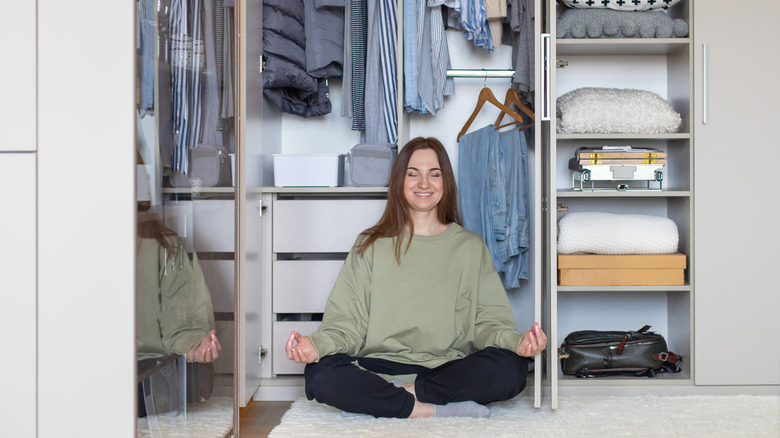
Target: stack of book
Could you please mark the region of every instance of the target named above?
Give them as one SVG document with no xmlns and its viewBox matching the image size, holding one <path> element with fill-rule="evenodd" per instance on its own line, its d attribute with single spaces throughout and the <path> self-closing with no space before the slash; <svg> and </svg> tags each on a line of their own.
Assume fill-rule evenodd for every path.
<svg viewBox="0 0 780 438">
<path fill-rule="evenodd" d="M 634 148 L 630 146 L 606 146 L 597 149 L 587 148 L 580 148 L 575 151 L 575 157 L 570 160 L 569 167 L 574 173 L 579 175 L 579 184 L 577 184 L 575 175 L 573 175 L 573 189 L 585 189 L 583 182 L 591 181 L 591 188 L 596 188 L 593 181 L 639 181 L 646 182 L 646 187 L 650 188 L 649 181 L 656 181 L 660 183 L 663 179 L 663 169 L 667 162 L 667 153 L 660 150 L 648 148 Z M 620 184 L 621 188 L 629 188 L 631 184 Z"/>
<path fill-rule="evenodd" d="M 576 153 L 577 155 L 578 165 L 612 165 L 616 164 L 623 165 L 658 165 L 656 164 L 665 165 L 667 156 L 666 152 L 654 149 L 647 149 L 633 148 L 630 146 L 605 146 L 600 149 L 578 149 Z"/>
</svg>

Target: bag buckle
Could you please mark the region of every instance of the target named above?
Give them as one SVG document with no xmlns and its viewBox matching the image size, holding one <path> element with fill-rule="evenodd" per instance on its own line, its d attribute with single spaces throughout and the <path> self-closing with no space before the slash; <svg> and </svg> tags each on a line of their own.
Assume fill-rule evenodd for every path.
<svg viewBox="0 0 780 438">
<path fill-rule="evenodd" d="M 662 352 L 657 354 L 659 360 L 666 362 L 669 355 L 667 352 Z"/>
</svg>

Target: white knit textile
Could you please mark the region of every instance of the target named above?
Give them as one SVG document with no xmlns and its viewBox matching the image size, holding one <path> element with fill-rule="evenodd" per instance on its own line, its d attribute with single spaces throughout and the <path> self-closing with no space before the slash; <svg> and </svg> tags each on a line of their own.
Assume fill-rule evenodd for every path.
<svg viewBox="0 0 780 438">
<path fill-rule="evenodd" d="M 659 95 L 646 90 L 586 87 L 573 90 L 557 98 L 557 133 L 633 133 L 654 134 L 678 132 L 681 125 L 681 115 L 675 111 L 670 104 Z"/>
<path fill-rule="evenodd" d="M 679 234 L 675 222 L 665 217 L 636 214 L 619 214 L 599 212 L 575 212 L 564 215 L 558 222 L 558 253 L 563 254 L 588 253 L 601 254 L 662 254 L 678 252 Z"/>
</svg>

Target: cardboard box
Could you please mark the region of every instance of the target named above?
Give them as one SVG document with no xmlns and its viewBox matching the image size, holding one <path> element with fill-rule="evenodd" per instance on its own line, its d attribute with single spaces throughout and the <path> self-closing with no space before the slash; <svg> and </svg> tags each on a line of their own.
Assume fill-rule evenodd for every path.
<svg viewBox="0 0 780 438">
<path fill-rule="evenodd" d="M 339 154 L 273 154 L 274 172 L 274 186 L 279 187 L 336 187 L 343 184 L 344 163 L 343 156 Z"/>
<path fill-rule="evenodd" d="M 686 265 L 686 254 L 619 255 L 568 254 L 558 256 L 558 284 L 562 286 L 630 286 L 653 285 L 684 285 L 684 272 Z"/>
</svg>

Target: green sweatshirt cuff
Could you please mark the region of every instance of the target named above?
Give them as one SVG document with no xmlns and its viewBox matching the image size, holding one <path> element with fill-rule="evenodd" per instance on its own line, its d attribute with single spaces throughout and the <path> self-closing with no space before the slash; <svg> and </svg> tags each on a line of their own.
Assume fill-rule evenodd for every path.
<svg viewBox="0 0 780 438">
<path fill-rule="evenodd" d="M 335 347 L 332 341 L 322 334 L 318 332 L 313 332 L 309 337 L 318 355 L 316 361 L 314 362 L 318 362 L 322 357 L 326 356 L 335 352 Z"/>
</svg>

